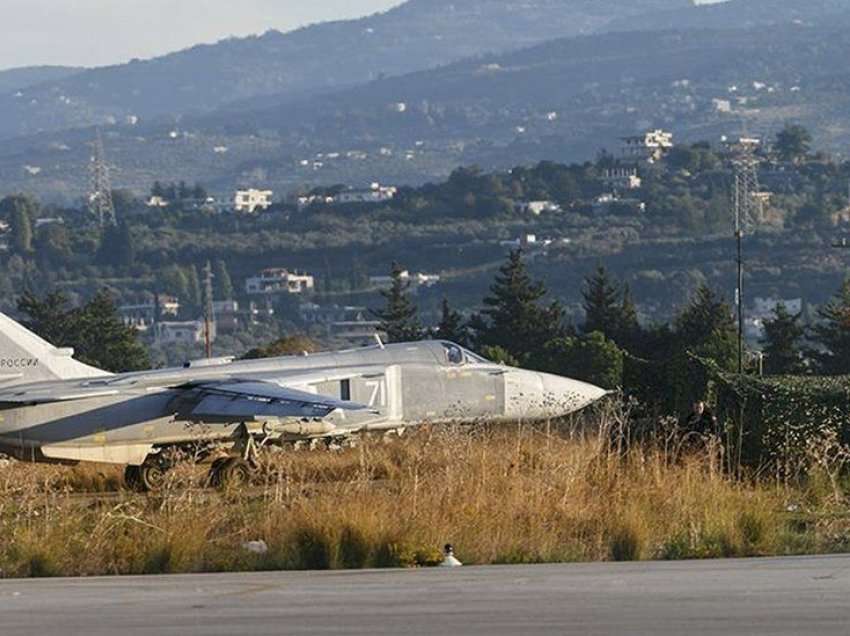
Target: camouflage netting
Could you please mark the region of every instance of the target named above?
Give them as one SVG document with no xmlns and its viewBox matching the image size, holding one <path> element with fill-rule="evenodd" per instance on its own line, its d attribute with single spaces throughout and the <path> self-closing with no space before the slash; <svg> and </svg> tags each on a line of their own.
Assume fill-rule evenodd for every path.
<svg viewBox="0 0 850 636">
<path fill-rule="evenodd" d="M 684 417 L 694 400 L 705 399 L 712 405 L 723 429 L 727 432 L 726 443 L 736 454 L 739 441 L 739 422 L 743 421 L 743 433 L 740 437 L 740 459 L 747 465 L 772 467 L 779 473 L 789 474 L 804 468 L 811 455 L 812 445 L 829 442 L 850 445 L 850 376 L 834 377 L 775 377 L 761 378 L 747 375 L 742 380 L 735 374 L 724 372 L 711 361 L 692 355 L 684 355 L 662 363 L 649 361 L 627 356 L 624 369 L 624 381 L 626 396 L 636 398 L 648 415 Z"/>
</svg>

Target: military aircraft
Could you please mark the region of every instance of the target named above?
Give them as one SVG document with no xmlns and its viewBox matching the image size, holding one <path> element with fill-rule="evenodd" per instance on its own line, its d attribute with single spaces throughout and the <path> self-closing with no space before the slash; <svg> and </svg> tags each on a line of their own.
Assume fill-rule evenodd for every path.
<svg viewBox="0 0 850 636">
<path fill-rule="evenodd" d="M 219 485 L 245 483 L 256 466 L 258 448 L 305 440 L 341 438 L 357 433 L 395 430 L 424 423 L 457 422 L 488 422 L 556 418 L 576 411 L 600 399 L 607 392 L 595 386 L 567 378 L 495 364 L 455 344 L 441 340 L 374 346 L 354 350 L 246 361 L 229 358 L 189 362 L 184 367 L 113 375 L 73 359 L 73 350 L 57 348 L 0 313 L 0 452 L 24 461 L 60 463 L 98 462 L 125 465 L 128 485 L 147 491 L 161 486 L 166 471 L 188 453 L 198 461 L 226 454 L 212 463 L 210 482 Z"/>
</svg>

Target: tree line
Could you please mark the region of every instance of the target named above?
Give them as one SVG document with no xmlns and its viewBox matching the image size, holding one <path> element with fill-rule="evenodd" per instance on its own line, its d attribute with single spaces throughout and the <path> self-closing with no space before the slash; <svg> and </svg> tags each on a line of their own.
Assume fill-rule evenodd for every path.
<svg viewBox="0 0 850 636">
<path fill-rule="evenodd" d="M 492 360 L 583 379 L 611 389 L 624 386 L 624 365 L 628 359 L 650 361 L 677 369 L 687 354 L 711 361 L 722 370 L 733 371 L 737 369 L 737 329 L 730 304 L 716 291 L 703 284 L 669 324 L 641 325 L 629 287 L 618 282 L 602 265 L 586 277 L 582 291 L 584 319 L 578 326 L 570 323 L 558 301 L 548 301 L 545 285 L 531 278 L 520 250 L 512 251 L 497 274 L 480 311 L 466 318 L 443 299 L 441 320 L 432 330 L 423 327 L 409 292 L 410 283 L 402 278 L 403 267 L 393 264 L 391 288 L 382 292 L 386 304 L 374 313 L 391 343 L 437 337 L 473 348 Z M 779 303 L 772 318 L 766 321 L 763 340 L 764 372 L 775 375 L 814 373 L 833 375 L 850 373 L 850 281 L 846 282 L 833 300 L 818 311 L 819 321 L 808 331 L 802 326 L 799 315 L 792 314 Z"/>
</svg>

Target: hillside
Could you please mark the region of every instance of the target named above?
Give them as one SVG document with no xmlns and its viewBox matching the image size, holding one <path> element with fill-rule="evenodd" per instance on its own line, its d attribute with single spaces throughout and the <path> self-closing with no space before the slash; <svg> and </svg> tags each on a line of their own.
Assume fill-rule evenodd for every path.
<svg viewBox="0 0 850 636">
<path fill-rule="evenodd" d="M 411 0 L 395 9 L 362 19 L 320 24 L 288 33 L 270 31 L 261 36 L 227 40 L 144 61 L 135 60 L 127 64 L 89 70 L 67 79 L 51 78 L 17 96 L 0 88 L 0 138 L 66 128 L 163 116 L 176 117 L 187 112 L 211 110 L 222 105 L 279 93 L 283 101 L 302 94 L 332 90 L 417 70 L 430 68 L 486 52 L 520 48 L 549 39 L 599 30 L 616 17 L 638 15 L 642 12 L 688 6 L 688 0 L 608 0 L 605 4 L 591 0 L 466 0 L 461 4 L 446 0 Z"/>
<path fill-rule="evenodd" d="M 558 39 L 519 51 L 486 55 L 434 69 L 378 80 L 365 85 L 281 103 L 184 117 L 179 124 L 116 126 L 105 129 L 107 152 L 115 166 L 114 184 L 146 191 L 154 179 L 181 178 L 206 184 L 212 191 L 227 192 L 237 184 L 266 184 L 280 193 L 304 184 L 365 183 L 378 180 L 415 184 L 448 175 L 456 166 L 476 163 L 486 168 L 500 168 L 543 159 L 570 161 L 592 158 L 602 147 L 616 152 L 622 135 L 656 126 L 672 129 L 679 141 L 717 138 L 746 129 L 753 134 L 769 135 L 790 120 L 812 128 L 819 146 L 833 152 L 843 151 L 850 139 L 850 72 L 837 62 L 850 56 L 850 14 L 843 13 L 824 22 L 789 23 L 768 28 L 611 33 Z M 0 148 L 0 188 L 80 195 L 86 188 L 89 129 L 19 139 Z M 26 167 L 41 169 L 34 177 Z"/>
<path fill-rule="evenodd" d="M 0 94 L 13 93 L 41 83 L 59 81 L 80 73 L 83 69 L 71 67 L 55 66 L 33 66 L 31 67 L 23 67 L 0 71 Z"/>
<path fill-rule="evenodd" d="M 747 28 L 785 24 L 795 21 L 804 22 L 822 21 L 832 15 L 846 11 L 848 6 L 845 0 L 807 0 L 803 3 L 799 0 L 729 0 L 714 4 L 706 4 L 696 7 L 668 9 L 615 19 L 606 28 L 613 31 L 694 29 L 714 29 Z"/>
</svg>

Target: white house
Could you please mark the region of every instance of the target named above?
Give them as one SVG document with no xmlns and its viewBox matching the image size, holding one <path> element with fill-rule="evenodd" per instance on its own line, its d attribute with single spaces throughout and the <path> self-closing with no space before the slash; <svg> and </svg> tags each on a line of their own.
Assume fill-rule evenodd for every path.
<svg viewBox="0 0 850 636">
<path fill-rule="evenodd" d="M 673 134 L 660 129 L 656 129 L 636 136 L 625 137 L 621 139 L 622 143 L 622 152 L 624 157 L 630 160 L 636 160 L 647 161 L 651 163 L 660 160 L 674 146 L 673 141 Z"/>
<path fill-rule="evenodd" d="M 403 270 L 400 277 L 403 282 L 409 282 L 412 288 L 425 287 L 431 287 L 439 283 L 441 279 L 440 275 L 420 273 L 412 274 L 407 270 Z M 369 279 L 370 286 L 379 289 L 389 289 L 393 283 L 393 276 L 381 276 L 371 276 Z"/>
<path fill-rule="evenodd" d="M 338 204 L 367 203 L 378 203 L 390 201 L 396 196 L 398 189 L 393 186 L 383 186 L 379 183 L 375 182 L 367 189 L 351 189 L 343 191 L 333 197 L 333 203 Z"/>
<path fill-rule="evenodd" d="M 282 268 L 270 268 L 262 271 L 256 276 L 247 279 L 245 285 L 246 293 L 254 295 L 270 295 L 282 293 L 299 294 L 313 290 L 315 286 L 315 281 L 313 276 L 290 271 Z"/>
<path fill-rule="evenodd" d="M 240 190 L 236 191 L 234 198 L 234 208 L 236 212 L 243 213 L 252 214 L 259 210 L 267 210 L 272 204 L 273 191 L 268 190 L 253 189 Z"/>
<path fill-rule="evenodd" d="M 633 166 L 629 167 L 619 167 L 607 169 L 603 180 L 608 187 L 615 191 L 632 190 L 639 189 L 642 185 L 642 180 L 638 175 L 636 167 Z"/>
<path fill-rule="evenodd" d="M 538 201 L 523 201 L 515 203 L 515 208 L 517 212 L 531 214 L 535 216 L 539 216 L 544 213 L 556 213 L 561 211 L 561 206 L 552 201 L 546 200 L 542 200 Z"/>
<path fill-rule="evenodd" d="M 205 342 L 205 321 L 199 321 L 171 322 L 157 322 L 155 326 L 155 343 L 159 345 L 188 344 L 197 344 Z M 213 321 L 210 325 L 210 335 L 211 341 L 215 341 L 215 324 Z"/>
</svg>

